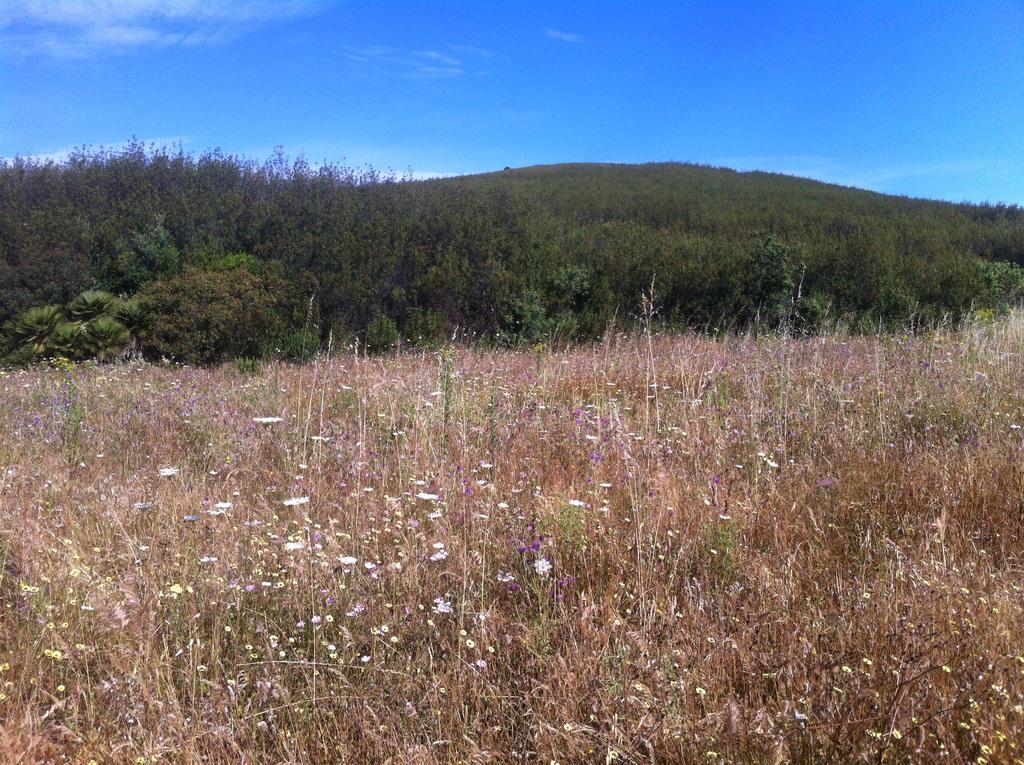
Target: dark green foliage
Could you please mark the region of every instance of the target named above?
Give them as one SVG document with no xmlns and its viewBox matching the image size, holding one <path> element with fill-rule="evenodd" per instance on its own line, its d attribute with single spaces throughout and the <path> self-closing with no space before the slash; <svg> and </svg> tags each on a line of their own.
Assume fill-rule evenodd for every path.
<svg viewBox="0 0 1024 765">
<path fill-rule="evenodd" d="M 794 260 L 789 247 L 782 246 L 773 236 L 769 235 L 761 239 L 751 254 L 747 268 L 746 285 L 750 300 L 750 307 L 754 320 L 775 327 L 792 314 L 794 299 Z"/>
<path fill-rule="evenodd" d="M 116 299 L 112 294 L 103 291 L 93 290 L 87 290 L 76 297 L 67 305 L 66 314 L 71 321 L 85 323 L 114 312 Z"/>
<path fill-rule="evenodd" d="M 304 362 L 312 360 L 320 350 L 320 337 L 314 326 L 286 331 L 275 337 L 270 341 L 265 343 L 262 349 L 262 356 L 278 358 L 288 361 L 297 362 Z"/>
<path fill-rule="evenodd" d="M 109 316 L 100 316 L 84 325 L 84 344 L 89 353 L 99 361 L 105 361 L 118 354 L 125 348 L 131 338 L 131 334 L 125 326 L 115 319 Z"/>
<path fill-rule="evenodd" d="M 810 331 L 838 320 L 863 329 L 954 319 L 975 308 L 1008 306 L 1023 299 L 1018 272 L 1008 264 L 1024 265 L 1024 211 L 1015 206 L 954 204 L 894 197 L 777 175 L 678 164 L 545 166 L 467 177 L 408 182 L 332 166 L 317 168 L 276 155 L 263 165 L 213 152 L 198 157 L 135 145 L 120 153 L 77 153 L 62 165 L 0 161 L 0 323 L 12 321 L 31 306 L 67 302 L 87 287 L 139 298 L 153 316 L 113 314 L 153 354 L 204 362 L 240 355 L 306 358 L 332 334 L 338 347 L 359 338 L 361 347 L 386 350 L 398 339 L 434 347 L 453 337 L 516 343 L 596 338 L 614 321 L 625 326 L 637 319 L 640 299 L 655 276 L 657 317 L 670 328 L 741 329 L 755 322 Z"/>
<path fill-rule="evenodd" d="M 1024 267 L 1013 263 L 994 261 L 982 261 L 979 266 L 982 289 L 982 302 L 985 306 L 999 309 L 1024 304 Z"/>
<path fill-rule="evenodd" d="M 246 270 L 210 272 L 187 268 L 180 276 L 148 285 L 138 296 L 138 301 L 149 318 L 149 331 L 141 340 L 142 349 L 148 356 L 195 364 L 209 364 L 240 357 L 258 357 L 263 355 L 268 338 L 282 337 L 289 329 L 286 318 L 296 316 L 301 299 L 271 277 L 254 275 Z"/>
<path fill-rule="evenodd" d="M 137 299 L 121 300 L 115 307 L 113 315 L 119 322 L 127 328 L 133 337 L 140 338 L 145 334 L 149 321 L 148 315 Z"/>
<path fill-rule="evenodd" d="M 21 342 L 31 347 L 34 353 L 39 354 L 44 353 L 53 335 L 57 329 L 65 320 L 64 308 L 56 305 L 49 305 L 29 309 L 19 318 L 14 327 L 14 334 Z"/>
<path fill-rule="evenodd" d="M 77 322 L 66 322 L 59 325 L 52 334 L 40 355 L 44 355 L 72 360 L 78 360 L 84 358 L 87 352 L 87 346 L 84 325 Z"/>
<path fill-rule="evenodd" d="M 120 354 L 132 339 L 134 334 L 132 327 L 137 328 L 141 326 L 143 311 L 134 301 L 119 301 L 112 295 L 102 291 L 88 290 L 76 296 L 67 306 L 47 306 L 30 309 L 23 314 L 14 325 L 15 344 L 30 349 L 34 357 L 56 357 L 72 360 L 95 358 L 102 362 Z M 21 357 L 16 354 L 8 356 L 8 363 L 12 359 Z"/>
<path fill-rule="evenodd" d="M 373 354 L 393 349 L 399 338 L 398 330 L 394 320 L 379 312 L 369 324 L 366 331 L 365 342 L 365 349 Z"/>
</svg>

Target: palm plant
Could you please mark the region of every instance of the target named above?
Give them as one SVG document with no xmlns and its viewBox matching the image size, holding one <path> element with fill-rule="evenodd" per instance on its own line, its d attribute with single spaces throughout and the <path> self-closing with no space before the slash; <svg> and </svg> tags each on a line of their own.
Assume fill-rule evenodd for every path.
<svg viewBox="0 0 1024 765">
<path fill-rule="evenodd" d="M 78 322 L 65 322 L 58 325 L 48 339 L 45 351 L 55 356 L 71 360 L 75 360 L 83 356 L 85 352 L 84 332 L 83 325 Z"/>
<path fill-rule="evenodd" d="M 98 361 L 103 362 L 121 352 L 130 340 L 131 334 L 127 328 L 120 322 L 108 316 L 101 316 L 84 325 L 84 344 L 86 348 Z"/>
<path fill-rule="evenodd" d="M 32 308 L 23 313 L 15 325 L 15 334 L 27 344 L 31 345 L 34 353 L 41 355 L 46 352 L 51 338 L 64 319 L 64 310 L 58 305 L 49 305 Z"/>
<path fill-rule="evenodd" d="M 123 325 L 131 334 L 133 338 L 138 338 L 146 331 L 148 316 L 146 311 L 138 301 L 133 299 L 119 301 L 112 316 Z"/>
<path fill-rule="evenodd" d="M 67 313 L 70 319 L 81 322 L 89 322 L 101 316 L 109 316 L 116 307 L 116 298 L 108 292 L 96 290 L 87 290 L 76 297 L 68 304 Z"/>
</svg>

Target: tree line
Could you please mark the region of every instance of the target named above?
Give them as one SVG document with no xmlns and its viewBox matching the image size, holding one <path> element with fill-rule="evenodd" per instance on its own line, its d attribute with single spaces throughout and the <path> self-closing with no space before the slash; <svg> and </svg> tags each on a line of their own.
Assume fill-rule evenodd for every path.
<svg viewBox="0 0 1024 765">
<path fill-rule="evenodd" d="M 456 178 L 414 181 L 374 171 L 288 160 L 280 151 L 263 163 L 214 151 L 200 155 L 134 143 L 121 152 L 80 150 L 61 162 L 0 161 L 0 315 L 3 349 L 9 359 L 110 357 L 118 347 L 195 364 L 240 357 L 306 358 L 329 340 L 376 351 L 402 344 L 435 344 L 455 334 L 478 341 L 515 345 L 551 339 L 585 340 L 636 321 L 641 296 L 654 284 L 657 318 L 664 327 L 719 331 L 758 326 L 811 332 L 840 322 L 857 330 L 960 318 L 969 311 L 1002 309 L 1024 299 L 1024 210 L 1015 205 L 959 204 L 895 197 L 778 175 L 672 163 L 644 165 L 555 165 Z M 106 307 L 84 320 L 78 308 L 91 301 Z"/>
</svg>

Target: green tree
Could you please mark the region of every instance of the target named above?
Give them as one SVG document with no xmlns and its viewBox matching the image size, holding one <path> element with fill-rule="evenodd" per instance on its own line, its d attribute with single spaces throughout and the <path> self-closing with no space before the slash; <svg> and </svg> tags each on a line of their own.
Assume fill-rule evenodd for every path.
<svg viewBox="0 0 1024 765">
<path fill-rule="evenodd" d="M 751 254 L 748 266 L 748 282 L 747 286 L 753 317 L 774 327 L 792 312 L 795 284 L 795 271 L 792 250 L 783 245 L 773 235 L 763 236 Z"/>
</svg>

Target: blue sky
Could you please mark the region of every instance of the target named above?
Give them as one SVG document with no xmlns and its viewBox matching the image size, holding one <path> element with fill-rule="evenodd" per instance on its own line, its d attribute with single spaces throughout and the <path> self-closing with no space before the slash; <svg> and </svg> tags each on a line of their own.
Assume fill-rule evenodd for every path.
<svg viewBox="0 0 1024 765">
<path fill-rule="evenodd" d="M 675 160 L 790 173 L 887 192 L 955 200 L 1024 202 L 1024 2 L 723 2 L 385 2 L 311 0 L 0 0 L 0 156 L 60 155 L 80 145 L 115 147 L 130 137 L 180 145 L 191 153 L 213 148 L 263 159 L 280 144 L 288 155 L 425 175 L 473 172 L 543 163 L 578 161 L 633 162 Z"/>
</svg>

